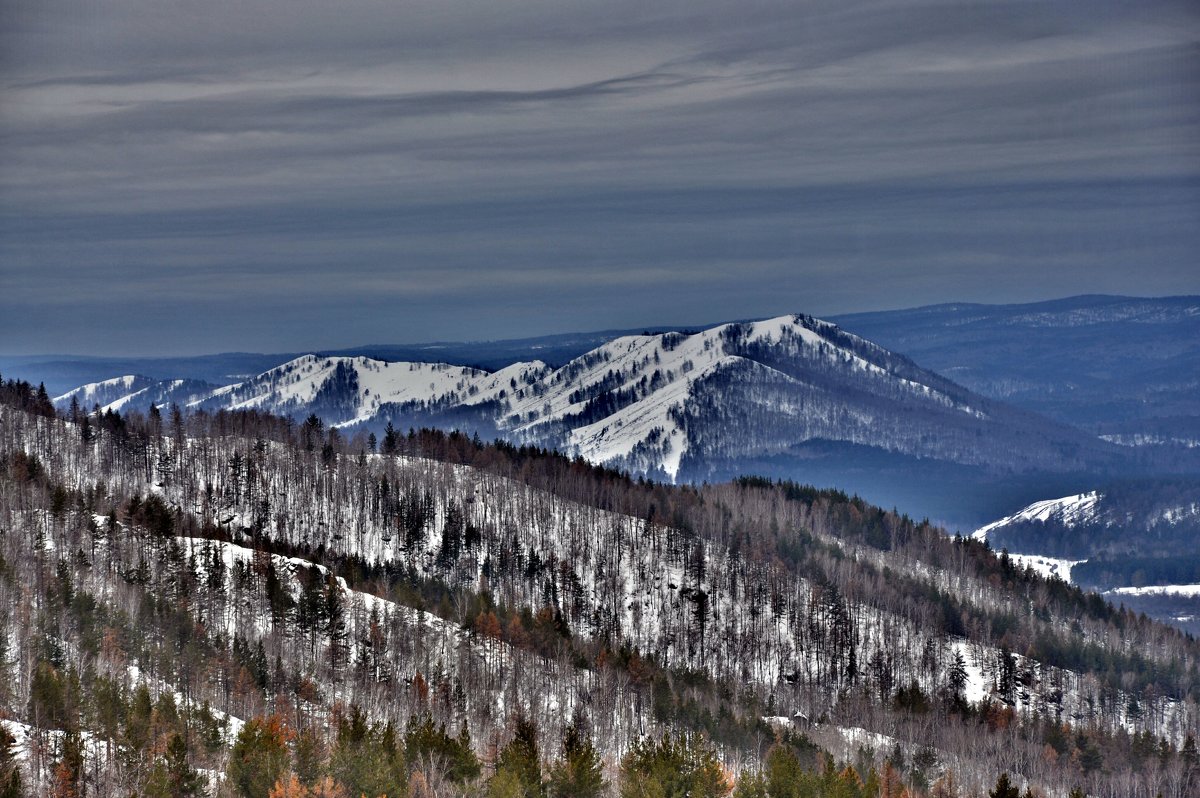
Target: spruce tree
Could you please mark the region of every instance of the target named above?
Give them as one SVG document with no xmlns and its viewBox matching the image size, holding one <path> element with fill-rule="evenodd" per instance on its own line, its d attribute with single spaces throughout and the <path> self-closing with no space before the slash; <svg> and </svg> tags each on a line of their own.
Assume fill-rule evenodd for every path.
<svg viewBox="0 0 1200 798">
<path fill-rule="evenodd" d="M 658 741 L 648 738 L 639 741 L 621 762 L 620 798 L 639 798 L 650 795 L 677 796 L 687 795 L 691 798 L 724 798 L 731 789 L 714 749 L 704 738 L 696 734 L 682 733 L 674 735 L 668 732 Z"/>
<path fill-rule="evenodd" d="M 386 798 L 404 798 L 407 793 L 407 771 L 402 750 L 390 725 L 371 724 L 359 707 L 352 707 L 348 716 L 339 721 L 336 739 L 330 759 L 330 771 L 333 778 L 344 786 L 348 795 L 386 796 Z"/>
<path fill-rule="evenodd" d="M 519 794 L 525 798 L 540 798 L 544 793 L 536 726 L 521 713 L 517 713 L 514 723 L 514 736 L 501 750 L 498 756 L 496 778 L 501 777 L 501 783 L 506 785 L 514 779 L 519 788 Z"/>
<path fill-rule="evenodd" d="M 765 779 L 761 774 L 743 771 L 739 777 L 733 793 L 733 798 L 768 798 L 768 794 Z"/>
<path fill-rule="evenodd" d="M 332 573 L 326 573 L 324 599 L 324 623 L 329 645 L 330 666 L 336 673 L 345 663 L 347 639 L 348 635 L 345 614 L 345 603 L 341 586 Z"/>
<path fill-rule="evenodd" d="M 0 798 L 20 798 L 23 794 L 21 775 L 19 764 L 17 760 L 17 740 L 4 725 L 0 725 Z"/>
<path fill-rule="evenodd" d="M 551 769 L 548 782 L 548 791 L 551 798 L 594 798 L 602 794 L 605 786 L 602 763 L 586 729 L 583 717 L 577 713 L 564 733 L 563 756 Z"/>
<path fill-rule="evenodd" d="M 990 798 L 1020 798 L 1020 789 L 1011 783 L 1009 775 L 1005 772 L 1000 775 L 994 788 L 989 794 Z"/>
<path fill-rule="evenodd" d="M 273 785 L 284 773 L 289 763 L 288 732 L 281 719 L 276 716 L 268 718 L 257 717 L 248 721 L 239 733 L 230 753 L 228 768 L 228 782 L 237 795 L 247 798 L 265 798 Z"/>
<path fill-rule="evenodd" d="M 175 733 L 168 744 L 165 754 L 155 765 L 150 774 L 144 792 L 145 798 L 191 798 L 204 795 L 206 791 L 207 780 L 188 763 L 188 746 L 182 735 Z"/>
</svg>

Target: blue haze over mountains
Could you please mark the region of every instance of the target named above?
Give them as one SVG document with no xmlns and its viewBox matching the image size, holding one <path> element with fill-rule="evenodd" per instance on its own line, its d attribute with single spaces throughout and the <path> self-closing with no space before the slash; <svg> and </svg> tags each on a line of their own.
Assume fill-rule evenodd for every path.
<svg viewBox="0 0 1200 798">
<path fill-rule="evenodd" d="M 921 365 L 975 391 L 1101 434 L 1125 437 L 1141 435 L 1163 440 L 1200 440 L 1200 297 L 1188 296 L 1149 299 L 1103 296 L 1084 296 L 1039 303 L 1016 305 L 946 304 L 900 311 L 845 315 L 832 319 L 842 326 L 895 351 L 903 352 Z"/>
</svg>

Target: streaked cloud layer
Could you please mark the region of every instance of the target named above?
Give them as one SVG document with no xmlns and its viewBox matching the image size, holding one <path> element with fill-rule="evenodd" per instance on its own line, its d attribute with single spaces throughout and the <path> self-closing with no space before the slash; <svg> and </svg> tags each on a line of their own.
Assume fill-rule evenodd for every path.
<svg viewBox="0 0 1200 798">
<path fill-rule="evenodd" d="M 0 28 L 0 348 L 11 351 L 168 353 L 225 349 L 292 350 L 388 341 L 502 337 L 587 328 L 715 320 L 799 310 L 818 314 L 955 300 L 1014 301 L 1088 292 L 1200 294 L 1200 15 L 1192 3 L 892 2 L 390 2 L 87 0 L 11 0 Z"/>
</svg>

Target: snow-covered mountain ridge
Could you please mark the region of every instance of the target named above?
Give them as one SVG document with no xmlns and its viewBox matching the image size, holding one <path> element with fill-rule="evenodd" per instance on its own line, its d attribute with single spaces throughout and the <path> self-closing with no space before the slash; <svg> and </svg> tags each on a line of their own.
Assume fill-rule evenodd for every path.
<svg viewBox="0 0 1200 798">
<path fill-rule="evenodd" d="M 80 409 L 86 412 L 98 407 L 102 412 L 111 411 L 121 413 L 133 410 L 146 411 L 150 406 L 165 407 L 175 404 L 182 406 L 190 404 L 200 396 L 211 395 L 219 387 L 202 381 L 189 379 L 156 380 L 140 375 L 125 375 L 111 379 L 83 385 L 54 398 L 55 405 L 65 410 L 74 401 Z"/>
<path fill-rule="evenodd" d="M 150 386 L 161 382 L 139 375 L 125 375 L 101 381 L 85 384 L 54 398 L 56 405 L 68 405 L 73 398 L 83 407 L 90 409 L 95 404 L 107 408 L 115 402 L 126 400 L 141 393 Z"/>
<path fill-rule="evenodd" d="M 1005 541 L 1005 534 L 1032 525 L 1050 528 L 1081 529 L 1119 529 L 1129 531 L 1140 528 L 1148 530 L 1182 528 L 1200 522 L 1200 501 L 1185 496 L 1152 504 L 1144 498 L 1139 507 L 1131 507 L 1126 496 L 1115 496 L 1098 490 L 1084 493 L 1034 502 L 1015 513 L 981 527 L 971 534 L 977 540 Z"/>
<path fill-rule="evenodd" d="M 1097 516 L 1096 507 L 1102 496 L 1098 491 L 1035 502 L 1015 513 L 979 528 L 971 536 L 977 539 L 986 541 L 991 532 L 1019 523 L 1036 522 L 1044 523 L 1053 521 L 1069 526 L 1077 525 L 1094 521 Z"/>
<path fill-rule="evenodd" d="M 822 441 L 935 460 L 977 465 L 1055 463 L 1069 450 L 1075 459 L 1116 447 L 985 399 L 831 323 L 803 315 L 789 315 L 754 322 L 721 324 L 701 331 L 632 335 L 616 338 L 554 369 L 540 361 L 516 363 L 494 372 L 463 365 L 379 361 L 364 357 L 304 355 L 242 382 L 181 394 L 191 386 L 162 382 L 156 390 L 137 377 L 84 386 L 57 399 L 62 406 L 74 396 L 86 407 L 100 402 L 104 409 L 145 410 L 162 397 L 191 409 L 257 409 L 302 419 L 312 414 L 350 434 L 363 429 L 380 435 L 389 422 L 398 430 L 424 426 L 459 430 L 549 447 L 596 462 L 672 480 L 715 478 L 746 471 L 748 459 L 767 458 L 784 463 L 799 456 L 795 447 Z"/>
<path fill-rule="evenodd" d="M 260 409 L 287 415 L 305 415 L 316 413 L 329 424 L 342 425 L 367 422 L 387 406 L 430 406 L 437 405 L 472 406 L 490 401 L 503 394 L 519 377 L 523 382 L 544 371 L 544 365 L 537 362 L 511 366 L 494 373 L 470 367 L 441 364 L 378 361 L 364 357 L 327 357 L 305 355 L 243 382 L 224 387 L 188 401 L 188 407 L 211 409 Z"/>
</svg>

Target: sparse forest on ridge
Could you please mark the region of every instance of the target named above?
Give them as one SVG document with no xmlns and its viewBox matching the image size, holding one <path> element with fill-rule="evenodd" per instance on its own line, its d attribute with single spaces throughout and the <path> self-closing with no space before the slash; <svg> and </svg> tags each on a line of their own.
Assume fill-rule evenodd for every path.
<svg viewBox="0 0 1200 798">
<path fill-rule="evenodd" d="M 0 589 L 3 599 L 5 778 L 15 794 L 90 795 L 586 795 L 583 783 L 621 794 L 769 795 L 970 796 L 1029 790 L 1031 795 L 1186 796 L 1195 791 L 1199 647 L 1190 637 L 1022 568 L 985 547 L 840 493 L 757 479 L 679 488 L 636 479 L 557 454 L 434 431 L 388 431 L 382 440 L 259 412 L 56 412 L 44 391 L 9 380 L 0 407 Z"/>
</svg>

